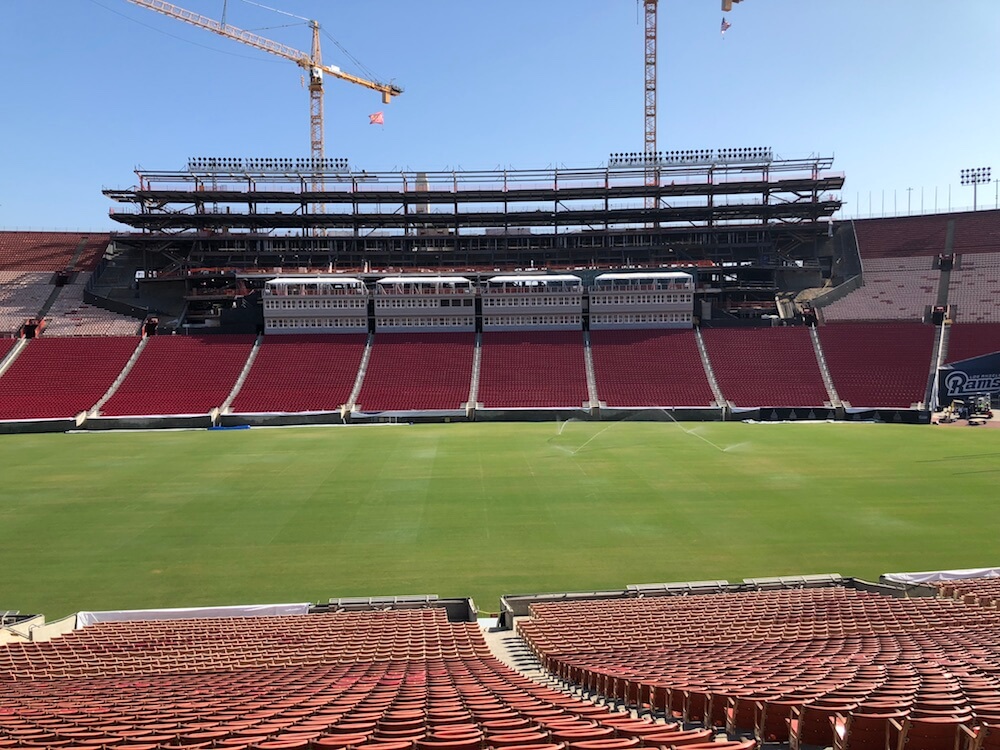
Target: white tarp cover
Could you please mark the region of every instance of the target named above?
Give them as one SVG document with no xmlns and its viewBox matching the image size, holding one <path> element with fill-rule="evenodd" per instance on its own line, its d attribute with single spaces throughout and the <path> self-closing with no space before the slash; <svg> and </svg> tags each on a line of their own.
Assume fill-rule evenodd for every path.
<svg viewBox="0 0 1000 750">
<path fill-rule="evenodd" d="M 972 578 L 995 578 L 1000 577 L 1000 568 L 979 568 L 969 569 L 904 573 L 895 573 L 885 574 L 881 577 L 892 582 L 912 584 Z"/>
<path fill-rule="evenodd" d="M 87 611 L 77 612 L 76 627 L 80 628 L 102 622 L 138 621 L 207 618 L 248 617 L 260 617 L 284 615 L 299 615 L 308 614 L 310 603 L 287 603 L 283 604 L 251 605 L 135 610 Z"/>
</svg>

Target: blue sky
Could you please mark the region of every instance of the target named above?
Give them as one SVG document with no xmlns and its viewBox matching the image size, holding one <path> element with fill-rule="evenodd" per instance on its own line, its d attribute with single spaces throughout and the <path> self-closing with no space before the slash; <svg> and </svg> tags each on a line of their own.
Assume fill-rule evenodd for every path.
<svg viewBox="0 0 1000 750">
<path fill-rule="evenodd" d="M 660 149 L 766 145 L 785 158 L 832 154 L 846 177 L 847 214 L 874 212 L 887 212 L 925 209 L 954 207 L 972 206 L 971 188 L 959 186 L 959 169 L 987 165 L 1000 174 L 1000 85 L 1000 5 L 994 0 L 834 0 L 745 0 L 727 15 L 732 27 L 722 39 L 720 0 L 660 0 L 659 141 Z M 605 162 L 610 151 L 642 150 L 642 25 L 634 0 L 270 0 L 269 4 L 323 23 L 324 61 L 363 74 L 334 44 L 334 39 L 381 78 L 399 83 L 407 91 L 387 107 L 374 92 L 336 80 L 326 81 L 326 155 L 348 157 L 359 170 L 590 166 Z M 134 168 L 181 169 L 189 156 L 308 156 L 308 99 L 296 66 L 120 0 L 5 0 L 0 16 L 0 79 L 3 177 L 0 181 L 0 228 L 113 229 L 102 188 L 134 185 Z M 310 31 L 292 19 L 237 0 L 228 0 L 228 22 L 306 50 Z M 223 0 L 180 0 L 185 8 L 219 18 Z M 996 184 L 979 188 L 979 205 L 993 207 Z M 385 127 L 368 125 L 369 113 L 385 110 Z"/>
</svg>

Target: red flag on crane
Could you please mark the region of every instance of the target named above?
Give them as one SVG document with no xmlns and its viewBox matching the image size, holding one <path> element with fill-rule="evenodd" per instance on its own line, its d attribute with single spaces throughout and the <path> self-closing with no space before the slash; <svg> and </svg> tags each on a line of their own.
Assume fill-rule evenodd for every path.
<svg viewBox="0 0 1000 750">
<path fill-rule="evenodd" d="M 721 33 L 724 37 L 725 32 L 731 27 L 731 25 L 724 16 L 721 23 Z"/>
<path fill-rule="evenodd" d="M 370 124 L 374 125 L 376 124 L 380 125 L 384 125 L 384 117 L 383 112 L 380 111 L 369 115 L 369 120 Z"/>
</svg>

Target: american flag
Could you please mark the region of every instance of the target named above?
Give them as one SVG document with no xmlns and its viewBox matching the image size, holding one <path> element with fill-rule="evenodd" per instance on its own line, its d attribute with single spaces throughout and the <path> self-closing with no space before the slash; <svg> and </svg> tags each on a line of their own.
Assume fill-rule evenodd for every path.
<svg viewBox="0 0 1000 750">
<path fill-rule="evenodd" d="M 369 115 L 369 121 L 372 125 L 376 124 L 380 125 L 384 125 L 384 119 L 383 112 L 380 111 Z"/>
<path fill-rule="evenodd" d="M 724 16 L 721 23 L 721 33 L 724 35 L 727 30 L 731 27 L 731 25 Z"/>
</svg>

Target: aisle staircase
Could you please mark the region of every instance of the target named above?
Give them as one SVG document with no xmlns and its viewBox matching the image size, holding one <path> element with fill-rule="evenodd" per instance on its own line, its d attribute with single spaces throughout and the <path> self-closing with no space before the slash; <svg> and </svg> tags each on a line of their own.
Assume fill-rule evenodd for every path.
<svg viewBox="0 0 1000 750">
<path fill-rule="evenodd" d="M 480 376 L 482 352 L 482 333 L 477 333 L 475 339 L 472 370 L 470 381 L 470 387 L 467 402 L 463 406 L 466 410 L 467 415 L 471 417 L 475 410 L 481 406 L 478 402 L 479 380 Z"/>
<path fill-rule="evenodd" d="M 589 408 L 592 410 L 600 408 L 602 404 L 600 403 L 595 374 L 590 335 L 589 331 L 585 331 L 583 335 L 584 339 L 584 354 L 588 392 Z"/>
<path fill-rule="evenodd" d="M 142 337 L 131 356 L 119 374 L 102 397 L 89 411 L 88 416 L 99 416 L 102 407 L 115 393 L 121 384 L 132 370 L 149 341 L 149 337 Z"/>
<path fill-rule="evenodd" d="M 343 408 L 342 417 L 346 418 L 356 407 L 358 398 L 360 394 L 364 379 L 371 356 L 372 349 L 374 345 L 375 334 L 369 333 L 366 344 L 365 349 L 360 362 L 356 379 L 349 397 Z"/>
<path fill-rule="evenodd" d="M 696 341 L 704 369 L 715 399 L 718 406 L 724 408 L 728 405 L 716 378 L 701 332 L 700 328 L 694 328 Z"/>
<path fill-rule="evenodd" d="M 239 394 L 258 355 L 264 339 L 262 335 L 258 335 L 250 352 L 242 370 L 229 394 L 219 410 L 219 414 L 230 414 L 232 403 Z"/>
<path fill-rule="evenodd" d="M 842 408 L 843 404 L 838 394 L 825 358 L 820 341 L 817 328 L 810 325 L 809 330 L 811 339 L 824 384 L 827 390 L 830 404 L 834 408 Z"/>
</svg>

